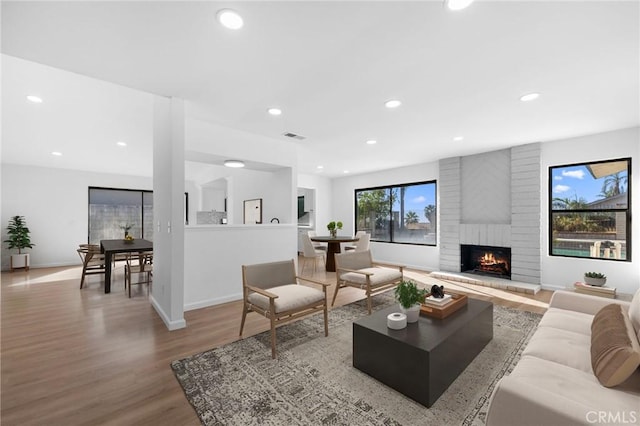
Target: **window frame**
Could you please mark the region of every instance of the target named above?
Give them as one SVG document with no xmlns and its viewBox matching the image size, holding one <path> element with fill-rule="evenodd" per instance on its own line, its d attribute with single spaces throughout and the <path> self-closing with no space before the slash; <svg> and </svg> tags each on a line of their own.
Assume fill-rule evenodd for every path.
<svg viewBox="0 0 640 426">
<path fill-rule="evenodd" d="M 622 262 L 632 262 L 632 230 L 631 226 L 632 206 L 632 157 L 623 157 L 614 159 L 591 161 L 556 165 L 548 167 L 548 255 L 555 257 Z M 627 204 L 626 208 L 575 209 L 553 209 L 553 179 L 552 170 L 555 169 L 606 163 L 620 162 L 627 161 Z M 625 231 L 626 231 L 626 259 L 603 258 L 605 257 L 578 256 L 565 254 L 553 254 L 554 231 L 553 218 L 553 214 L 562 212 L 581 213 L 615 213 L 624 212 L 626 215 Z"/>
<path fill-rule="evenodd" d="M 143 236 L 145 235 L 144 218 L 144 193 L 150 193 L 153 197 L 153 191 L 151 190 L 134 189 L 126 188 L 105 187 L 93 186 L 89 186 L 87 193 L 87 243 L 90 243 L 91 231 L 91 214 L 90 210 L 91 200 L 91 190 L 105 190 L 118 191 L 139 192 L 141 200 L 141 232 Z"/>
<path fill-rule="evenodd" d="M 433 180 L 405 183 L 401 184 L 387 185 L 354 189 L 354 223 L 355 232 L 358 233 L 358 193 L 363 191 L 384 190 L 390 190 L 399 189 L 403 187 L 407 187 L 431 184 L 434 185 L 436 216 L 437 219 L 438 205 L 438 192 L 437 179 L 431 179 Z M 395 231 L 393 213 L 393 198 L 389 196 L 389 236 L 390 240 L 388 241 L 371 238 L 371 240 L 369 241 L 381 243 L 419 246 L 436 247 L 438 246 L 438 234 L 437 230 L 439 225 L 436 219 L 435 243 L 423 243 L 399 241 L 394 241 L 394 233 Z"/>
</svg>

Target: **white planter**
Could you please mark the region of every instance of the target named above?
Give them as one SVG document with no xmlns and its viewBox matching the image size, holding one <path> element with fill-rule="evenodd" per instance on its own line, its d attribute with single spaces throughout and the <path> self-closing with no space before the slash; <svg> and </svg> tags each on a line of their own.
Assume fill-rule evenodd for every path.
<svg viewBox="0 0 640 426">
<path fill-rule="evenodd" d="M 30 254 L 26 253 L 21 254 L 15 254 L 11 255 L 10 264 L 11 271 L 17 268 L 25 268 L 25 270 L 28 270 L 30 265 Z"/>
<path fill-rule="evenodd" d="M 400 306 L 401 311 L 407 316 L 407 323 L 413 323 L 418 321 L 420 310 L 420 306 L 422 306 L 418 303 L 407 309 L 403 308 L 405 307 Z"/>
<path fill-rule="evenodd" d="M 595 278 L 584 276 L 584 282 L 589 285 L 601 287 L 602 286 L 606 283 L 606 278 Z"/>
</svg>

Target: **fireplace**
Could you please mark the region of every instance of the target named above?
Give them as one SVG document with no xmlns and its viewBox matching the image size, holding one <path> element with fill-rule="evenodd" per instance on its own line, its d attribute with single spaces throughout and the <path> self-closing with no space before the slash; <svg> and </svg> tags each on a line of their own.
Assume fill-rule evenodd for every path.
<svg viewBox="0 0 640 426">
<path fill-rule="evenodd" d="M 509 279 L 511 278 L 511 249 L 506 247 L 500 247 L 473 245 L 461 245 L 461 272 L 471 273 Z"/>
</svg>

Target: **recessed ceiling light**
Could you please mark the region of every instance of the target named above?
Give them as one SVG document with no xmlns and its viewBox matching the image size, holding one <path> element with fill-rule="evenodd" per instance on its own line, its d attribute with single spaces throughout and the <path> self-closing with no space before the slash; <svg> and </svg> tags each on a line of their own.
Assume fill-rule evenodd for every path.
<svg viewBox="0 0 640 426">
<path fill-rule="evenodd" d="M 453 141 L 461 141 L 465 138 L 461 136 L 457 136 L 453 138 Z"/>
<path fill-rule="evenodd" d="M 233 29 L 234 30 L 242 28 L 243 24 L 243 20 L 241 16 L 235 11 L 231 9 L 223 9 L 217 12 L 217 18 L 220 23 L 225 27 L 229 29 Z"/>
<path fill-rule="evenodd" d="M 126 142 L 120 141 L 119 140 L 116 144 L 119 146 L 124 147 L 126 147 L 127 146 Z"/>
<path fill-rule="evenodd" d="M 245 163 L 239 160 L 227 160 L 223 163 L 226 167 L 235 168 L 240 168 L 245 167 Z"/>
<path fill-rule="evenodd" d="M 57 151 L 53 151 L 52 153 L 51 151 L 51 155 L 56 156 L 62 156 L 62 153 Z"/>
<path fill-rule="evenodd" d="M 342 173 L 346 174 L 351 173 L 347 170 L 343 170 L 345 171 Z"/>
<path fill-rule="evenodd" d="M 445 2 L 447 6 L 450 10 L 455 10 L 453 11 L 461 10 L 469 6 L 474 0 L 446 0 Z"/>
<path fill-rule="evenodd" d="M 319 165 L 318 164 L 317 169 L 322 169 L 325 167 L 321 165 Z"/>
<path fill-rule="evenodd" d="M 366 144 L 373 145 L 377 143 L 377 141 L 375 140 L 368 140 L 367 139 Z"/>
<path fill-rule="evenodd" d="M 536 99 L 541 95 L 538 93 L 528 93 L 530 94 L 523 95 L 520 99 L 521 101 L 526 102 L 531 101 Z"/>
<path fill-rule="evenodd" d="M 385 102 L 385 107 L 390 108 L 396 108 L 400 106 L 401 105 L 401 101 L 397 100 L 389 100 Z"/>
<path fill-rule="evenodd" d="M 43 102 L 42 98 L 32 95 L 30 95 L 26 97 L 30 102 L 37 103 L 41 103 Z"/>
<path fill-rule="evenodd" d="M 275 108 L 270 108 L 267 110 L 269 114 L 276 116 L 280 115 L 282 114 L 282 110 L 274 107 Z"/>
</svg>

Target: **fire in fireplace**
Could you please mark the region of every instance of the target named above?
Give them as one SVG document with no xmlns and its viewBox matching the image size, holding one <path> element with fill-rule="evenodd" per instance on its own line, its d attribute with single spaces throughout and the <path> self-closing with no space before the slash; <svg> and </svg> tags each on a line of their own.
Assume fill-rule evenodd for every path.
<svg viewBox="0 0 640 426">
<path fill-rule="evenodd" d="M 511 259 L 511 249 L 506 247 L 499 247 L 472 245 L 461 245 L 461 271 L 463 272 L 487 275 L 510 279 L 511 275 L 511 269 L 510 265 Z"/>
</svg>

